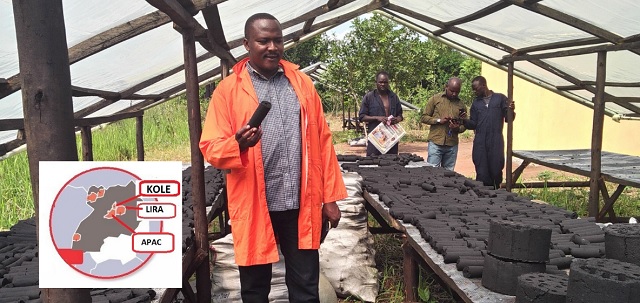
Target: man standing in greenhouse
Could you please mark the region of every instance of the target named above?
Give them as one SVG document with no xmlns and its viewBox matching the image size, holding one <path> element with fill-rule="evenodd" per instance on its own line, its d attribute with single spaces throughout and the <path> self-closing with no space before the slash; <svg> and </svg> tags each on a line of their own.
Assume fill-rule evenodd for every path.
<svg viewBox="0 0 640 303">
<path fill-rule="evenodd" d="M 272 272 L 272 264 L 278 261 L 277 239 L 285 259 L 286 281 L 290 302 L 319 302 L 318 286 L 319 280 L 319 249 L 323 217 L 327 219 L 333 228 L 337 226 L 341 216 L 335 201 L 348 197 L 333 146 L 331 132 L 325 119 L 320 98 L 310 78 L 300 71 L 296 65 L 282 59 L 284 48 L 281 25 L 273 15 L 258 13 L 246 20 L 244 45 L 249 57 L 238 62 L 233 68 L 234 73 L 220 83 L 212 96 L 203 129 L 200 145 L 204 158 L 216 168 L 227 170 L 228 209 L 231 221 L 236 263 L 239 267 L 242 301 L 247 302 L 268 302 Z M 261 101 L 269 101 L 272 107 L 259 127 L 249 127 L 248 121 Z"/>
<path fill-rule="evenodd" d="M 503 129 L 504 123 L 508 122 L 508 109 L 515 109 L 514 101 L 508 103 L 508 98 L 504 94 L 496 93 L 488 89 L 486 79 L 481 76 L 477 76 L 472 81 L 472 89 L 476 97 L 471 105 L 470 114 L 470 119 L 465 121 L 464 126 L 475 131 L 472 153 L 472 157 L 476 172 L 476 180 L 482 181 L 484 185 L 491 186 L 498 188 L 503 180 L 502 171 L 505 163 Z"/>
<path fill-rule="evenodd" d="M 367 132 L 369 133 L 381 123 L 396 124 L 403 120 L 403 112 L 399 98 L 389 87 L 389 74 L 385 71 L 379 71 L 375 77 L 376 89 L 369 92 L 363 97 L 359 114 L 359 121 L 367 123 Z M 382 154 L 374 145 L 369 142 L 367 146 L 366 156 L 376 155 Z M 386 154 L 398 154 L 398 147 L 399 143 L 396 143 Z"/>
<path fill-rule="evenodd" d="M 445 91 L 432 96 L 428 101 L 420 121 L 430 126 L 428 137 L 428 151 L 427 162 L 432 165 L 444 167 L 445 169 L 453 171 L 457 160 L 458 144 L 458 134 L 465 131 L 461 118 L 466 117 L 466 107 L 462 101 L 458 97 L 461 87 L 461 80 L 456 77 L 450 78 L 445 86 Z"/>
</svg>

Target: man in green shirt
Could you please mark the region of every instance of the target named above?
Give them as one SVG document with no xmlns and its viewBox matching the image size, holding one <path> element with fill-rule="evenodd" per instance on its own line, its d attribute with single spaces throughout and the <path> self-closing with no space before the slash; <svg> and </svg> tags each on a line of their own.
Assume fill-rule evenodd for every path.
<svg viewBox="0 0 640 303">
<path fill-rule="evenodd" d="M 432 165 L 437 166 L 441 166 L 448 170 L 453 171 L 455 166 L 458 148 L 458 134 L 465 131 L 461 118 L 466 118 L 466 106 L 458 97 L 461 87 L 461 80 L 456 77 L 452 77 L 447 82 L 444 93 L 440 93 L 431 97 L 428 102 L 421 118 L 421 122 L 430 125 L 430 129 L 428 137 L 428 153 L 427 162 Z"/>
</svg>

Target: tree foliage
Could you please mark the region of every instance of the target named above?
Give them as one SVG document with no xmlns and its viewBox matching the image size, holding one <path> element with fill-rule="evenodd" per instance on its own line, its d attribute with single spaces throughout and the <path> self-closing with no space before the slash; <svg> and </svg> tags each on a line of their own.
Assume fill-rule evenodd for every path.
<svg viewBox="0 0 640 303">
<path fill-rule="evenodd" d="M 297 44 L 292 48 L 289 49 L 284 52 L 284 59 L 299 65 L 302 68 L 309 66 L 318 62 L 322 62 L 326 60 L 328 55 L 327 40 L 326 36 L 317 35 L 306 41 Z"/>
<path fill-rule="evenodd" d="M 353 20 L 352 31 L 342 39 L 333 38 L 328 40 L 327 72 L 323 76 L 323 83 L 335 92 L 339 92 L 351 102 L 358 102 L 367 91 L 375 88 L 375 74 L 382 69 L 389 73 L 392 89 L 403 99 L 422 108 L 429 96 L 442 91 L 447 80 L 453 76 L 461 77 L 463 81 L 462 99 L 466 102 L 471 102 L 470 80 L 480 72 L 480 62 L 465 55 L 435 40 L 425 39 L 421 35 L 382 16 L 374 13 L 369 19 L 357 18 Z"/>
</svg>

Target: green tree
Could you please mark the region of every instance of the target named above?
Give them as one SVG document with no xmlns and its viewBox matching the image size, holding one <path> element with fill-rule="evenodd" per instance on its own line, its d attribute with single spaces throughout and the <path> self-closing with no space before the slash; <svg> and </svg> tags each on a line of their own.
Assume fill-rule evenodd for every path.
<svg viewBox="0 0 640 303">
<path fill-rule="evenodd" d="M 323 82 L 357 103 L 367 91 L 375 88 L 374 79 L 378 71 L 385 70 L 389 73 L 392 89 L 403 99 L 422 108 L 429 96 L 443 90 L 447 80 L 454 75 L 463 79 L 463 89 L 460 97 L 467 102 L 471 101 L 469 82 L 472 77 L 480 73 L 480 65 L 478 61 L 448 47 L 438 41 L 426 39 L 421 35 L 378 14 L 374 13 L 369 19 L 357 18 L 353 20 L 352 31 L 342 39 L 332 39 L 328 40 L 329 50 L 327 71 L 323 76 Z"/>
<path fill-rule="evenodd" d="M 284 52 L 284 59 L 299 65 L 302 68 L 309 66 L 318 62 L 323 62 L 328 57 L 327 39 L 322 35 L 317 35 L 306 41 L 295 44 L 293 47 Z"/>
</svg>

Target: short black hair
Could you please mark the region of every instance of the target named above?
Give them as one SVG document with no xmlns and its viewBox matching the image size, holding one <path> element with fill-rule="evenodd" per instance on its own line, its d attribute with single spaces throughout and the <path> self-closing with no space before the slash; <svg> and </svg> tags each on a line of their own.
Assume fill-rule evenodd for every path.
<svg viewBox="0 0 640 303">
<path fill-rule="evenodd" d="M 482 76 L 477 76 L 474 78 L 473 79 L 471 83 L 476 82 L 476 81 L 481 85 L 486 86 L 487 84 L 487 83 L 486 79 Z"/>
<path fill-rule="evenodd" d="M 249 31 L 251 26 L 255 21 L 260 20 L 274 20 L 278 22 L 279 22 L 274 16 L 268 13 L 256 13 L 248 18 L 245 24 L 244 31 L 244 38 L 248 38 Z"/>
<path fill-rule="evenodd" d="M 378 72 L 375 77 L 375 81 L 377 81 L 377 80 L 380 75 L 384 75 L 388 77 L 386 78 L 390 78 L 388 73 L 386 71 L 382 70 Z"/>
</svg>

